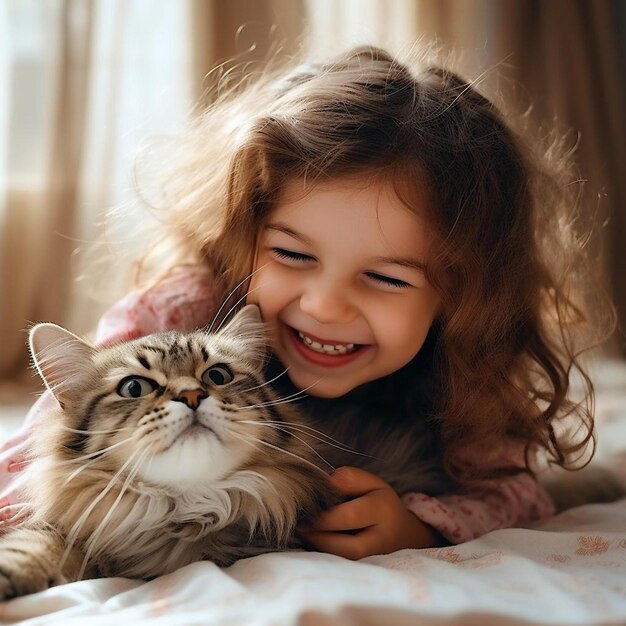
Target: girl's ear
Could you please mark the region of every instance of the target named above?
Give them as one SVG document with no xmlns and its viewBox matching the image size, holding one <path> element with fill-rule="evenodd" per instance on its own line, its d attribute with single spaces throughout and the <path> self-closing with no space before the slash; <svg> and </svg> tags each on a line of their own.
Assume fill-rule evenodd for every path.
<svg viewBox="0 0 626 626">
<path fill-rule="evenodd" d="M 84 377 L 85 372 L 90 369 L 91 360 L 96 351 L 94 347 L 79 337 L 59 326 L 49 323 L 42 323 L 31 327 L 29 334 L 29 345 L 34 365 L 46 386 L 64 409 L 66 401 L 72 397 L 72 392 L 78 392 L 77 385 L 79 377 Z"/>
<path fill-rule="evenodd" d="M 246 348 L 253 360 L 262 359 L 265 355 L 268 344 L 268 338 L 265 325 L 262 320 L 260 310 L 257 305 L 251 304 L 242 308 L 220 332 L 241 340 L 246 343 Z"/>
</svg>

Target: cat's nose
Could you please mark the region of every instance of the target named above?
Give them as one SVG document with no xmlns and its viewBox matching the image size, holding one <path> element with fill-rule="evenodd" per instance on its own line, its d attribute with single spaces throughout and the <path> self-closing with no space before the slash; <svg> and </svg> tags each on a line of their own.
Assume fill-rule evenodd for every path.
<svg viewBox="0 0 626 626">
<path fill-rule="evenodd" d="M 184 390 L 179 393 L 177 397 L 173 398 L 175 401 L 179 401 L 184 403 L 188 407 L 193 409 L 197 409 L 201 401 L 207 397 L 207 396 L 202 389 L 190 389 L 188 390 Z"/>
</svg>

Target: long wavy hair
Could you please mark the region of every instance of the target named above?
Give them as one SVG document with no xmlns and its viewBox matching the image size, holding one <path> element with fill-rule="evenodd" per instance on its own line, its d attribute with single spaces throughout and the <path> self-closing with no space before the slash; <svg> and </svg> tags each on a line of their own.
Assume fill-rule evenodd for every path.
<svg viewBox="0 0 626 626">
<path fill-rule="evenodd" d="M 428 220 L 435 241 L 425 274 L 441 298 L 442 310 L 435 324 L 426 368 L 437 391 L 437 413 L 440 418 L 446 470 L 461 483 L 520 471 L 520 466 L 502 461 L 501 442 L 512 438 L 526 443 L 525 471 L 531 471 L 531 452 L 544 449 L 549 461 L 568 468 L 588 459 L 595 448 L 593 386 L 580 359 L 583 352 L 605 340 L 615 328 L 615 311 L 589 257 L 582 234 L 577 233 L 577 196 L 570 156 L 560 142 L 529 144 L 505 122 L 502 114 L 475 86 L 450 71 L 421 59 L 405 64 L 382 49 L 359 46 L 326 63 L 308 63 L 266 72 L 232 86 L 223 82 L 213 104 L 201 114 L 180 148 L 181 160 L 165 183 L 167 210 L 160 215 L 164 230 L 173 242 L 176 255 L 168 257 L 168 268 L 180 262 L 208 263 L 214 271 L 218 296 L 242 299 L 253 263 L 257 237 L 286 182 L 304 178 L 309 184 L 353 176 L 391 182 L 402 203 Z M 581 382 L 577 398 L 572 397 L 571 380 L 575 370 Z"/>
</svg>

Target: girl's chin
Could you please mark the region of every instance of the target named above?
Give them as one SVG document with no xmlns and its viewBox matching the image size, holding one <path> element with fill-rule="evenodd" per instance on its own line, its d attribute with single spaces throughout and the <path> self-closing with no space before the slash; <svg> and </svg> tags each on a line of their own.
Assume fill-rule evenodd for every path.
<svg viewBox="0 0 626 626">
<path fill-rule="evenodd" d="M 312 383 L 301 385 L 292 379 L 292 381 L 296 387 L 301 390 L 306 390 L 306 394 L 313 397 L 324 399 L 332 399 L 342 397 L 355 387 L 349 386 L 336 386 L 330 387 L 325 385 L 323 386 L 319 386 Z M 321 381 L 318 385 L 322 385 Z"/>
<path fill-rule="evenodd" d="M 305 370 L 297 363 L 286 363 L 281 358 L 281 361 L 288 369 L 287 373 L 292 383 L 298 390 L 303 391 L 310 396 L 329 399 L 342 397 L 357 387 L 362 385 L 369 381 L 360 379 L 355 381 L 349 377 L 340 375 L 336 372 L 332 372 L 324 376 Z"/>
</svg>

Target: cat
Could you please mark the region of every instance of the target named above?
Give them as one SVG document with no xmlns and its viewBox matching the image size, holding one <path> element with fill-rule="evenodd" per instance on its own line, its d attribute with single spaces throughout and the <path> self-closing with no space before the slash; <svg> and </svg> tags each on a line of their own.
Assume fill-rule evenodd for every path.
<svg viewBox="0 0 626 626">
<path fill-rule="evenodd" d="M 416 419 L 413 432 L 406 432 L 407 421 L 386 405 L 367 404 L 377 417 L 355 431 L 356 394 L 339 403 L 309 401 L 308 408 L 297 408 L 291 397 L 278 395 L 280 384 L 272 386 L 268 341 L 258 307 L 248 304 L 221 331 L 164 332 L 99 349 L 57 325 L 40 323 L 31 329 L 29 340 L 35 367 L 59 405 L 34 432 L 30 463 L 22 473 L 22 492 L 33 514 L 0 537 L 0 599 L 6 599 L 89 577 L 116 576 L 150 579 L 202 559 L 225 567 L 238 559 L 274 550 L 303 548 L 294 529 L 313 520 L 323 510 L 341 501 L 326 479 L 326 473 L 339 465 L 354 465 L 378 474 L 400 493 L 418 488 L 436 494 L 451 487 L 433 443 L 438 429 Z M 285 380 L 284 370 L 272 378 Z"/>
<path fill-rule="evenodd" d="M 106 348 L 97 348 L 52 323 L 36 325 L 29 334 L 34 363 L 59 406 L 35 431 L 30 465 L 24 470 L 22 491 L 33 512 L 29 519 L 0 538 L 0 598 L 35 592 L 60 583 L 96 576 L 123 576 L 149 579 L 203 558 L 225 566 L 240 558 L 288 546 L 296 524 L 310 521 L 323 508 L 337 502 L 318 457 L 313 454 L 294 404 L 275 404 L 278 399 L 263 379 L 267 340 L 257 307 L 248 305 L 221 332 L 161 333 Z"/>
</svg>

